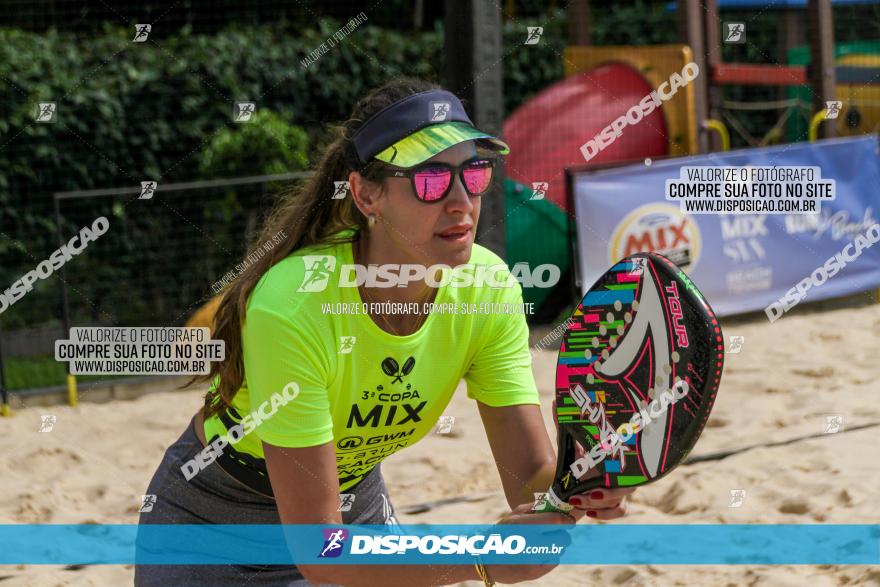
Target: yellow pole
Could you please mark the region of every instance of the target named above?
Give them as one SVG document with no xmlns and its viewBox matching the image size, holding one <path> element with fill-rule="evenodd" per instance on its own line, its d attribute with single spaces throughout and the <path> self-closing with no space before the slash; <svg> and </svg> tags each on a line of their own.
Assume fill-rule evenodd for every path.
<svg viewBox="0 0 880 587">
<path fill-rule="evenodd" d="M 814 114 L 811 120 L 809 127 L 809 135 L 808 133 L 809 142 L 814 142 L 818 137 L 818 130 L 819 126 L 826 118 L 826 109 L 822 109 Z"/>
<path fill-rule="evenodd" d="M 68 373 L 67 378 L 68 402 L 71 407 L 76 407 L 78 404 L 78 397 L 76 379 L 75 375 L 69 374 Z"/>
<path fill-rule="evenodd" d="M 0 404 L 0 417 L 11 417 L 12 413 L 11 409 L 8 404 L 2 403 L 4 404 Z"/>
<path fill-rule="evenodd" d="M 716 131 L 720 135 L 722 146 L 722 151 L 729 151 L 730 147 L 730 137 L 727 129 L 723 122 L 717 119 L 707 119 L 703 121 L 703 128 Z"/>
</svg>

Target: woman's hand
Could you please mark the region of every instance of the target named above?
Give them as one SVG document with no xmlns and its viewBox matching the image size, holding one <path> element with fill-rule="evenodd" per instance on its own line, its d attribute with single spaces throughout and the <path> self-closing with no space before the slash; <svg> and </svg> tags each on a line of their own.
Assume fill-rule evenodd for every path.
<svg viewBox="0 0 880 587">
<path fill-rule="evenodd" d="M 627 508 L 626 497 L 634 492 L 636 488 L 602 488 L 595 489 L 571 497 L 567 502 L 575 508 L 569 513 L 579 521 L 585 516 L 600 520 L 611 520 L 624 516 Z M 601 476 L 597 469 L 592 469 L 578 480 Z M 585 453 L 584 449 L 576 442 L 576 459 L 581 458 Z"/>
<path fill-rule="evenodd" d="M 578 522 L 585 516 L 600 520 L 612 520 L 626 515 L 627 507 L 626 497 L 634 492 L 636 488 L 601 488 L 571 497 L 568 502 L 575 507 L 570 513 Z"/>
<path fill-rule="evenodd" d="M 566 547 L 572 543 L 567 531 L 575 525 L 575 519 L 568 514 L 544 512 L 538 513 L 530 511 L 533 504 L 529 503 L 519 505 L 510 513 L 501 518 L 497 524 L 560 524 L 559 530 L 547 538 L 555 544 Z M 489 578 L 499 583 L 514 583 L 537 579 L 551 572 L 558 564 L 559 555 L 548 555 L 546 564 L 526 565 L 521 564 L 509 565 L 486 565 Z"/>
</svg>

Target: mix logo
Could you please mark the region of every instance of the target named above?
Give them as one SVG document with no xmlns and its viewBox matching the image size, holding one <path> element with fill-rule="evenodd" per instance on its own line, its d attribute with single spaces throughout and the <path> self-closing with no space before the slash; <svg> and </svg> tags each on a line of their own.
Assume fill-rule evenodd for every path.
<svg viewBox="0 0 880 587">
<path fill-rule="evenodd" d="M 339 557 L 342 553 L 344 549 L 344 544 L 349 536 L 349 531 L 343 528 L 336 529 L 324 529 L 324 541 L 323 548 L 319 555 L 319 558 L 332 558 Z"/>
<path fill-rule="evenodd" d="M 745 23 L 741 22 L 725 22 L 724 25 L 725 33 L 724 42 L 730 44 L 744 44 L 746 41 L 746 30 Z"/>
<path fill-rule="evenodd" d="M 439 122 L 446 121 L 450 112 L 451 106 L 451 102 L 430 102 L 429 119 L 432 122 Z"/>
<path fill-rule="evenodd" d="M 647 204 L 636 209 L 625 217 L 614 229 L 609 243 L 608 256 L 610 264 L 639 252 L 657 252 L 667 257 L 679 267 L 693 271 L 699 259 L 701 250 L 701 236 L 697 224 L 679 210 L 677 206 L 666 204 Z"/>
<path fill-rule="evenodd" d="M 153 195 L 157 188 L 157 182 L 153 181 L 141 181 L 141 192 L 138 198 L 144 200 L 148 199 L 152 199 Z"/>
<path fill-rule="evenodd" d="M 57 106 L 55 102 L 38 102 L 36 110 L 35 121 L 39 123 L 54 123 L 57 119 Z"/>
<path fill-rule="evenodd" d="M 135 24 L 136 32 L 133 42 L 146 42 L 151 31 L 151 24 Z"/>
<path fill-rule="evenodd" d="M 255 108 L 256 106 L 254 102 L 236 102 L 234 106 L 233 117 L 234 122 L 250 122 L 255 112 Z"/>
<path fill-rule="evenodd" d="M 537 44 L 540 40 L 543 33 L 543 27 L 527 27 L 527 37 L 524 43 L 526 45 L 533 45 Z"/>
<path fill-rule="evenodd" d="M 350 182 L 346 181 L 334 181 L 334 193 L 330 199 L 344 199 L 348 193 L 350 189 Z"/>
<path fill-rule="evenodd" d="M 825 119 L 837 119 L 842 109 L 843 101 L 826 101 L 825 115 Z"/>
<path fill-rule="evenodd" d="M 532 187 L 533 193 L 529 200 L 541 200 L 545 199 L 547 192 L 549 188 L 549 182 L 532 182 Z"/>
</svg>

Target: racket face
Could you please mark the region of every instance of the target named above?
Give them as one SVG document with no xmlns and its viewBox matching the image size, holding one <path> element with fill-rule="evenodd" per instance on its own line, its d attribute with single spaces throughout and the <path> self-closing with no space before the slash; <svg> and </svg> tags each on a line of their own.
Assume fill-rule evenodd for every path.
<svg viewBox="0 0 880 587">
<path fill-rule="evenodd" d="M 562 500 L 594 488 L 642 485 L 665 476 L 686 457 L 704 429 L 720 383 L 724 352 L 722 332 L 714 313 L 685 273 L 666 258 L 656 253 L 638 253 L 617 263 L 594 284 L 578 305 L 563 334 L 556 370 L 556 414 L 559 452 L 556 478 L 552 490 Z M 578 443 L 583 448 L 584 456 L 575 448 Z"/>
</svg>

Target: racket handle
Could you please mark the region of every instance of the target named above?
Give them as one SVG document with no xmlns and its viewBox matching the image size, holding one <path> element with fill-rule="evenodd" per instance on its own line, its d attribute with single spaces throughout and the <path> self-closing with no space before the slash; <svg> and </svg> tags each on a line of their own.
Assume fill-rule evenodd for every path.
<svg viewBox="0 0 880 587">
<path fill-rule="evenodd" d="M 561 500 L 552 489 L 548 490 L 544 499 L 536 502 L 531 510 L 534 512 L 569 513 L 574 507 L 562 500 Z"/>
</svg>

